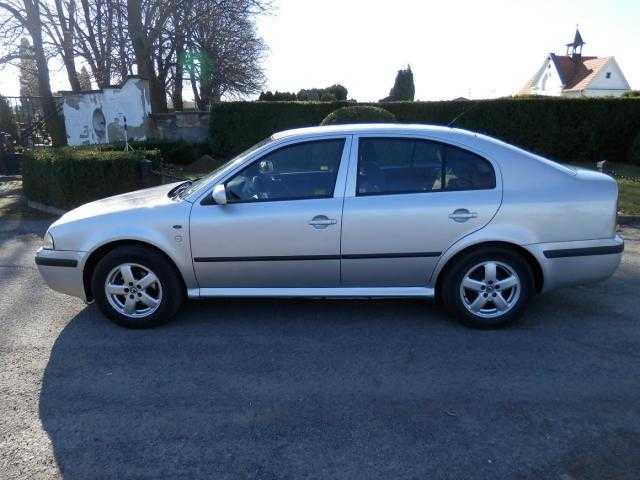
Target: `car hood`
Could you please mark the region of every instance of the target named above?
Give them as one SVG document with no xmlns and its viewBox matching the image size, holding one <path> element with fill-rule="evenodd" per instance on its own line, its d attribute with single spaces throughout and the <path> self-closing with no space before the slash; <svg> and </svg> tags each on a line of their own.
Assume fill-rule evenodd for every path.
<svg viewBox="0 0 640 480">
<path fill-rule="evenodd" d="M 165 205 L 174 203 L 177 201 L 169 197 L 168 193 L 182 182 L 176 182 L 146 189 L 131 192 L 110 197 L 85 204 L 70 211 L 65 214 L 53 224 L 53 226 L 90 217 L 94 217 L 135 210 L 156 208 Z"/>
</svg>

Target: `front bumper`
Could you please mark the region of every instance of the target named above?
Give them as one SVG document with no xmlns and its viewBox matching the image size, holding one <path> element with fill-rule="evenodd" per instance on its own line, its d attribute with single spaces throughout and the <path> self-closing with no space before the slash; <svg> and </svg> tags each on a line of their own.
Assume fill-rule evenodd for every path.
<svg viewBox="0 0 640 480">
<path fill-rule="evenodd" d="M 553 289 L 597 282 L 609 278 L 616 270 L 620 264 L 624 247 L 624 240 L 617 235 L 611 239 L 535 244 L 525 246 L 538 260 L 542 268 L 544 279 L 543 291 L 548 291 Z"/>
<path fill-rule="evenodd" d="M 83 279 L 83 270 L 82 268 L 85 252 L 68 251 L 48 250 L 41 248 L 36 252 L 35 262 L 41 275 L 49 287 L 57 291 L 80 298 L 86 301 L 86 296 Z"/>
</svg>

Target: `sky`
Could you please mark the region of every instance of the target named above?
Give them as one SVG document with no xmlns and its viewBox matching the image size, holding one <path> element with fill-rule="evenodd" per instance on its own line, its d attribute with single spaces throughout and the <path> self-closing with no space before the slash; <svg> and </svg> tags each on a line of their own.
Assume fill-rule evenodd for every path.
<svg viewBox="0 0 640 480">
<path fill-rule="evenodd" d="M 640 42 L 640 0 L 477 0 L 278 0 L 273 0 L 276 8 L 270 15 L 263 15 L 257 19 L 258 30 L 269 49 L 263 63 L 267 79 L 265 89 L 296 92 L 303 88 L 325 87 L 335 83 L 343 84 L 349 91 L 349 97 L 362 101 L 375 101 L 388 95 L 398 69 L 411 65 L 414 75 L 417 100 L 436 100 L 460 97 L 489 98 L 513 94 L 535 73 L 549 52 L 564 54 L 565 44 L 571 42 L 578 23 L 585 43 L 584 55 L 615 56 L 632 87 L 640 90 L 640 58 L 637 53 Z M 13 67 L 0 69 L 0 94 L 18 95 L 17 70 Z M 60 64 L 50 63 L 53 89 L 68 89 L 66 77 Z"/>
</svg>

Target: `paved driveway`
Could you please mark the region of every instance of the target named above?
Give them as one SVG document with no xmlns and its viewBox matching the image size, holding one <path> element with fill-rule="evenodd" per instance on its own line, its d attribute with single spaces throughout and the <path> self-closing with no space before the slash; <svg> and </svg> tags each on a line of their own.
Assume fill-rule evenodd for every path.
<svg viewBox="0 0 640 480">
<path fill-rule="evenodd" d="M 128 331 L 107 323 L 93 307 L 46 289 L 31 261 L 46 223 L 20 220 L 0 222 L 0 478 L 119 478 L 298 479 L 304 478 L 379 479 L 635 479 L 640 478 L 640 230 L 624 229 L 627 245 L 623 266 L 613 278 L 602 284 L 555 292 L 534 300 L 523 322 L 510 330 L 491 332 L 471 331 L 451 322 L 439 308 L 419 301 L 344 301 L 240 300 L 191 303 L 171 325 L 151 331 Z"/>
</svg>

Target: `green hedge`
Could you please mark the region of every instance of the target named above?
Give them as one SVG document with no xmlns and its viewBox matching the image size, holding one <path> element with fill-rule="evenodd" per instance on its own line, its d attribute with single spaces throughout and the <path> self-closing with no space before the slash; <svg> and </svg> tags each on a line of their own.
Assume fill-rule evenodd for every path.
<svg viewBox="0 0 640 480">
<path fill-rule="evenodd" d="M 455 123 L 458 127 L 485 133 L 543 155 L 563 161 L 596 161 L 604 159 L 612 161 L 628 161 L 632 142 L 640 127 L 640 98 L 612 99 L 509 98 L 475 102 L 467 101 L 423 102 L 394 102 L 370 104 L 381 107 L 394 114 L 400 123 L 413 123 L 446 125 L 463 111 L 468 112 Z M 222 102 L 212 105 L 210 131 L 213 156 L 227 157 L 244 149 L 277 131 L 301 127 L 318 125 L 331 112 L 348 104 L 344 102 L 329 103 L 297 102 Z"/>
<path fill-rule="evenodd" d="M 209 143 L 192 143 L 184 141 L 145 140 L 147 141 L 134 141 L 129 143 L 133 150 L 156 151 L 160 153 L 153 159 L 158 161 L 161 159 L 166 162 L 177 165 L 187 165 L 197 160 L 205 154 L 211 155 L 211 147 Z M 73 147 L 77 149 L 105 151 L 120 151 L 124 150 L 124 143 L 120 142 L 118 143 Z"/>
<path fill-rule="evenodd" d="M 68 209 L 101 198 L 142 188 L 141 169 L 141 160 L 150 160 L 156 164 L 159 156 L 159 151 L 107 151 L 95 149 L 65 147 L 67 148 L 49 148 L 32 151 L 25 154 L 23 165 L 23 191 L 28 199 L 59 208 Z"/>
<path fill-rule="evenodd" d="M 317 125 L 330 113 L 341 107 L 351 105 L 346 102 L 335 102 L 331 103 L 317 102 L 263 102 L 220 102 L 212 105 L 210 126 L 211 140 L 211 148 L 214 157 L 220 157 L 224 158 L 237 153 L 278 131 L 294 128 Z"/>
<path fill-rule="evenodd" d="M 331 125 L 362 123 L 395 123 L 397 120 L 392 113 L 379 107 L 359 105 L 354 106 L 343 107 L 336 110 L 323 119 L 321 123 L 322 126 Z"/>
<path fill-rule="evenodd" d="M 630 150 L 630 163 L 640 166 L 640 131 L 635 137 Z"/>
</svg>

